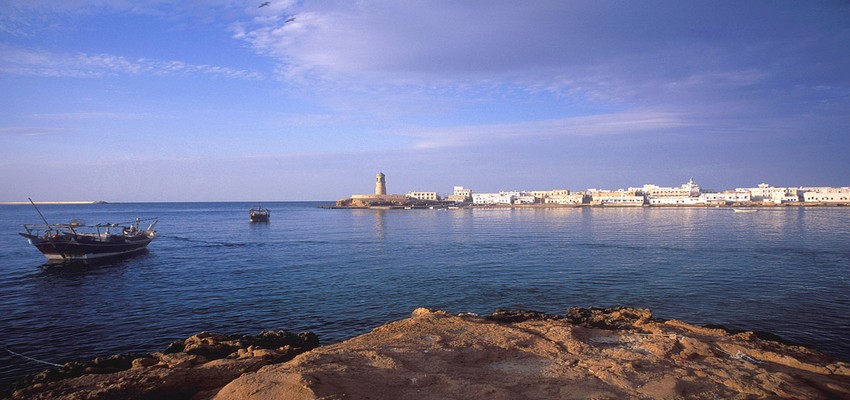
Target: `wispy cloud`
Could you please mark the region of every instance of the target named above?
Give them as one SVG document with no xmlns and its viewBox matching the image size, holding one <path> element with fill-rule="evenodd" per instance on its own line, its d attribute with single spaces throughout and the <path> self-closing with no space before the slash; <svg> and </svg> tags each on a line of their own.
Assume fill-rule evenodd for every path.
<svg viewBox="0 0 850 400">
<path fill-rule="evenodd" d="M 444 1 L 428 2 L 330 2 L 297 3 L 270 11 L 269 15 L 230 25 L 235 39 L 246 41 L 258 53 L 278 60 L 277 78 L 290 83 L 309 83 L 312 87 L 351 90 L 411 89 L 437 94 L 444 90 L 478 90 L 489 87 L 550 93 L 569 98 L 643 108 L 726 102 L 735 104 L 743 97 L 762 104 L 773 103 L 777 97 L 798 95 L 781 87 L 800 80 L 812 85 L 846 85 L 850 56 L 830 57 L 831 66 L 817 61 L 850 38 L 850 29 L 823 7 L 803 7 L 808 15 L 802 15 L 793 7 L 760 3 L 722 2 L 718 4 L 668 2 L 634 3 L 539 1 L 532 7 L 513 1 L 491 1 L 484 7 L 477 3 Z M 832 36 L 810 21 L 819 18 L 834 27 Z M 294 22 L 284 23 L 289 15 L 297 17 Z M 777 32 L 777 24 L 786 28 Z"/>
<path fill-rule="evenodd" d="M 39 136 L 51 134 L 64 133 L 68 132 L 67 128 L 44 127 L 0 127 L 0 136 Z"/>
<path fill-rule="evenodd" d="M 107 54 L 90 54 L 82 53 L 68 54 L 26 49 L 0 45 L 0 73 L 18 75 L 53 77 L 93 78 L 120 75 L 152 75 L 161 76 L 202 74 L 235 79 L 258 80 L 264 79 L 264 75 L 259 72 L 204 64 L 192 64 L 179 61 L 160 61 L 143 58 L 130 58 Z"/>
<path fill-rule="evenodd" d="M 417 139 L 413 147 L 423 149 L 474 145 L 479 143 L 499 141 L 533 140 L 542 137 L 591 136 L 601 136 L 653 132 L 661 132 L 689 127 L 696 124 L 682 115 L 660 112 L 629 111 L 621 113 L 588 116 L 521 123 L 453 127 L 442 129 L 414 129 L 407 132 Z"/>
<path fill-rule="evenodd" d="M 103 112 L 68 112 L 66 113 L 42 113 L 32 114 L 27 116 L 34 119 L 51 120 L 84 120 L 88 119 L 109 120 L 135 120 L 148 119 L 154 116 L 146 114 L 125 113 Z"/>
</svg>

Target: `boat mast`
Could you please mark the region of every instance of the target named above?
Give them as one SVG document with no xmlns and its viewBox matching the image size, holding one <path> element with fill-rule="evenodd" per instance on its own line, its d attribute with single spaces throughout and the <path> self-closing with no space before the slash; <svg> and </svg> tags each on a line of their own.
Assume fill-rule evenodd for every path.
<svg viewBox="0 0 850 400">
<path fill-rule="evenodd" d="M 35 204 L 32 199 L 28 197 L 28 199 L 36 210 L 42 219 L 48 227 L 48 228 L 52 229 L 52 227 L 51 225 L 46 219 L 38 208 Z"/>
<path fill-rule="evenodd" d="M 47 238 L 54 250 L 58 251 L 61 257 L 64 259 L 66 258 L 64 251 L 59 250 L 51 237 L 50 231 L 54 230 L 53 229 L 50 223 L 46 219 L 38 208 L 35 204 L 32 199 L 28 197 L 28 199 L 41 217 L 43 221 L 44 221 L 48 228 L 48 232 L 46 232 Z"/>
</svg>

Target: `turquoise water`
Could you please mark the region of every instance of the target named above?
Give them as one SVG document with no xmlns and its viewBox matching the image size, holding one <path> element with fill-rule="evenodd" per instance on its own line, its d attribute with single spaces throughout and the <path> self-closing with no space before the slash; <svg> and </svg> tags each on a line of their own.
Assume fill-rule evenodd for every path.
<svg viewBox="0 0 850 400">
<path fill-rule="evenodd" d="M 74 217 L 91 223 L 131 221 L 136 218 L 159 217 L 158 236 L 146 253 L 108 264 L 67 268 L 45 267 L 45 258 L 17 234 L 21 224 L 41 221 L 31 206 L 0 205 L 0 342 L 7 348 L 40 360 L 59 362 L 122 352 L 163 350 L 169 342 L 203 331 L 253 334 L 266 329 L 316 332 L 325 345 L 366 332 L 382 323 L 407 317 L 414 308 L 424 306 L 459 312 L 489 313 L 500 307 L 514 307 L 561 314 L 568 306 L 630 306 L 651 308 L 656 317 L 680 319 L 697 324 L 722 324 L 732 328 L 766 331 L 850 361 L 850 344 L 845 343 L 850 321 L 850 208 L 766 208 L 754 213 L 734 213 L 728 209 L 689 208 L 382 210 L 341 210 L 316 208 L 324 203 L 262 203 L 272 211 L 270 224 L 249 224 L 247 212 L 253 203 L 173 203 L 40 206 L 51 222 L 67 222 Z M 47 366 L 2 351 L 0 355 L 0 382 L 4 383 Z"/>
</svg>

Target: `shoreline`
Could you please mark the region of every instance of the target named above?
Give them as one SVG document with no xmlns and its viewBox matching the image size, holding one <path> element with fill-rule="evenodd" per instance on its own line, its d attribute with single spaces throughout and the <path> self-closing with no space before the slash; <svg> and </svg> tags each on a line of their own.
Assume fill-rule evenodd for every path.
<svg viewBox="0 0 850 400">
<path fill-rule="evenodd" d="M 781 342 L 773 335 L 653 318 L 649 309 L 623 307 L 601 308 L 570 307 L 564 314 L 551 315 L 527 310 L 497 310 L 488 317 L 465 313 L 454 315 L 426 308 L 415 309 L 409 318 L 386 323 L 365 334 L 323 347 L 313 333 L 263 332 L 255 336 L 201 333 L 169 345 L 162 353 L 126 354 L 97 358 L 88 362 L 69 362 L 62 367 L 33 375 L 17 387 L 10 399 L 91 398 L 159 398 L 214 399 L 285 398 L 289 399 L 358 398 L 390 399 L 409 398 L 726 398 L 850 398 L 850 364 L 805 347 Z"/>
<path fill-rule="evenodd" d="M 603 209 L 607 208 L 618 209 L 640 208 L 679 209 L 687 208 L 708 209 L 733 209 L 740 208 L 751 209 L 812 208 L 835 208 L 850 207 L 850 203 L 789 203 L 783 204 L 753 203 L 751 204 L 716 205 L 651 205 L 647 204 L 637 205 L 569 204 L 522 204 L 452 205 L 439 204 L 431 205 L 383 205 L 361 206 L 344 206 L 336 205 L 320 206 L 316 208 L 327 209 L 353 209 L 414 210 L 437 209 L 441 210 L 464 209 L 551 209 L 574 208 L 584 208 Z"/>
</svg>

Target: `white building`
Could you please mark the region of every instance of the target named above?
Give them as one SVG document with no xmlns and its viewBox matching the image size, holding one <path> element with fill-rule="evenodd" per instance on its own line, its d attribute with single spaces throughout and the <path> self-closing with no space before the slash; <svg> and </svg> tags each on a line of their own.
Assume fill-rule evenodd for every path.
<svg viewBox="0 0 850 400">
<path fill-rule="evenodd" d="M 462 186 L 454 186 L 453 194 L 446 197 L 447 200 L 457 202 L 455 203 L 460 203 L 472 201 L 472 196 L 473 194 L 471 189 L 465 188 Z"/>
<path fill-rule="evenodd" d="M 754 188 L 739 188 L 735 190 L 746 190 L 750 192 L 751 196 L 751 201 L 768 203 L 781 204 L 800 201 L 799 188 L 779 187 L 773 187 L 766 183 L 762 183 Z"/>
<path fill-rule="evenodd" d="M 653 185 L 645 185 L 641 188 L 629 188 L 630 191 L 639 192 L 643 193 L 649 201 L 649 204 L 685 204 L 693 201 L 688 198 L 698 198 L 700 194 L 700 186 L 691 178 L 688 182 L 678 187 L 664 187 Z M 663 200 L 665 199 L 675 199 L 671 201 Z"/>
<path fill-rule="evenodd" d="M 701 197 L 679 196 L 673 197 L 665 197 L 649 198 L 648 201 L 649 204 L 655 206 L 687 206 L 707 204 L 706 203 L 705 199 Z"/>
<path fill-rule="evenodd" d="M 514 197 L 513 202 L 513 204 L 522 204 L 524 205 L 533 204 L 537 202 L 537 198 L 533 195 L 524 193 L 520 193 L 519 195 Z"/>
<path fill-rule="evenodd" d="M 550 203 L 547 199 L 554 197 L 568 196 L 570 193 L 570 191 L 566 189 L 554 189 L 556 190 L 542 191 L 531 191 L 529 194 L 535 198 L 535 203 Z"/>
<path fill-rule="evenodd" d="M 437 193 L 438 192 L 424 192 L 412 191 L 406 194 L 407 199 L 408 198 L 422 200 L 427 200 L 436 201 L 439 199 Z"/>
<path fill-rule="evenodd" d="M 751 202 L 751 195 L 749 191 L 739 189 L 737 190 L 728 190 L 717 193 L 703 193 L 701 196 L 704 200 L 706 204 L 723 203 L 732 203 Z"/>
<path fill-rule="evenodd" d="M 577 193 L 572 193 L 564 195 L 560 195 L 550 196 L 546 198 L 544 202 L 547 204 L 557 204 L 572 205 L 583 204 L 589 202 L 588 196 L 582 192 Z"/>
<path fill-rule="evenodd" d="M 832 187 L 815 187 L 813 188 L 803 188 L 804 192 L 802 195 L 804 203 L 850 203 L 850 187 L 844 187 L 840 188 Z"/>
<path fill-rule="evenodd" d="M 590 189 L 586 192 L 591 196 L 591 204 L 598 205 L 634 206 L 641 206 L 645 204 L 645 197 L 634 190 L 629 190 L 627 191 L 622 189 L 615 191 Z"/>
<path fill-rule="evenodd" d="M 497 193 L 476 193 L 472 194 L 473 204 L 480 205 L 511 204 L 513 204 L 514 198 L 520 194 L 517 192 L 501 192 Z"/>
</svg>

